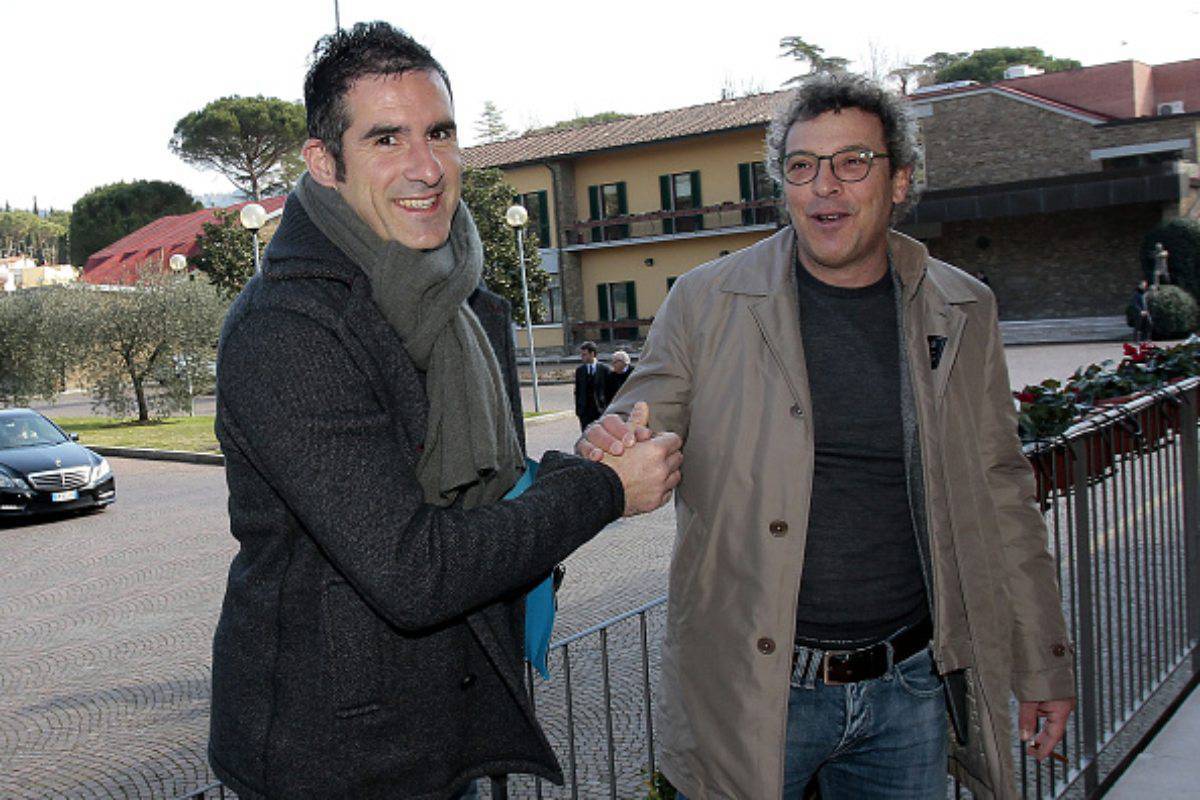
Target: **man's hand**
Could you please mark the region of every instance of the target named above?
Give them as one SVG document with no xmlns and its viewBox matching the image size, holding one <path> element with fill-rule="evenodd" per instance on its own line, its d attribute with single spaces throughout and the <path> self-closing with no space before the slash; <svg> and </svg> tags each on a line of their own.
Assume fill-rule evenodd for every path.
<svg viewBox="0 0 1200 800">
<path fill-rule="evenodd" d="M 683 459 L 681 451 L 682 441 L 675 433 L 661 433 L 625 451 L 622 457 L 603 454 L 603 462 L 617 473 L 624 487 L 625 499 L 625 517 L 656 510 L 667 501 L 681 477 L 680 469 Z"/>
<path fill-rule="evenodd" d="M 606 455 L 621 456 L 627 448 L 631 448 L 635 443 L 649 440 L 653 434 L 647 426 L 649 421 L 649 409 L 647 403 L 639 401 L 635 405 L 627 422 L 614 414 L 608 414 L 590 425 L 577 442 L 575 448 L 577 455 L 595 461 L 601 461 Z"/>
<path fill-rule="evenodd" d="M 1019 729 L 1021 741 L 1026 743 L 1029 752 L 1039 762 L 1044 760 L 1064 737 L 1067 720 L 1076 703 L 1074 698 L 1056 700 L 1034 701 L 1022 701 L 1019 705 Z M 1037 726 L 1039 718 L 1045 718 L 1045 722 L 1039 733 Z"/>
</svg>

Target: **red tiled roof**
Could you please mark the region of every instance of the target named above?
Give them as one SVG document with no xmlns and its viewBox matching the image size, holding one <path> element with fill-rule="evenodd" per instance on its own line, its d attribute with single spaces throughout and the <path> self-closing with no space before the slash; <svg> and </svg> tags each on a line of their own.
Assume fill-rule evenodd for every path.
<svg viewBox="0 0 1200 800">
<path fill-rule="evenodd" d="M 508 140 L 466 148 L 463 153 L 466 165 L 473 168 L 516 165 L 630 146 L 756 126 L 766 126 L 778 104 L 789 92 L 779 91 L 642 115 L 575 129 L 535 133 Z"/>
<path fill-rule="evenodd" d="M 90 256 L 83 267 L 82 281 L 94 284 L 111 285 L 133 284 L 136 280 L 138 268 L 149 260 L 164 262 L 177 252 L 191 258 L 198 252 L 197 238 L 203 231 L 203 224 L 215 221 L 214 209 L 204 209 L 187 214 L 163 217 L 133 232 Z M 270 213 L 282 207 L 287 196 L 278 196 L 264 199 L 259 203 Z M 238 203 L 225 210 L 238 210 L 247 203 Z"/>
</svg>

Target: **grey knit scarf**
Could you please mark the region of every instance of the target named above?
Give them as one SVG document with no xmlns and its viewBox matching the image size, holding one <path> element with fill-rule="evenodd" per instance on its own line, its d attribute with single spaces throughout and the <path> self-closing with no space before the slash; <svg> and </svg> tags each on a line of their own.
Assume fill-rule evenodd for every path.
<svg viewBox="0 0 1200 800">
<path fill-rule="evenodd" d="M 446 507 L 458 500 L 467 508 L 498 500 L 515 484 L 523 468 L 523 458 L 496 356 L 479 321 L 466 301 L 481 281 L 483 265 L 482 245 L 468 207 L 460 201 L 446 245 L 430 251 L 411 250 L 398 242 L 381 240 L 335 190 L 321 185 L 305 174 L 296 186 L 296 196 L 317 228 L 369 277 L 374 302 L 399 335 L 415 365 L 425 373 L 429 412 L 427 434 L 416 472 L 428 503 Z"/>
</svg>

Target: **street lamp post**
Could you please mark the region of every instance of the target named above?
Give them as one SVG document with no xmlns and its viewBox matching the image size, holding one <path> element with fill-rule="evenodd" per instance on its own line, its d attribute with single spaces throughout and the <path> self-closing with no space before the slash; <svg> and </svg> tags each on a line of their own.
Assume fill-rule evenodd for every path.
<svg viewBox="0 0 1200 800">
<path fill-rule="evenodd" d="M 238 217 L 243 227 L 252 232 L 254 245 L 254 262 L 256 275 L 261 271 L 260 256 L 259 231 L 266 222 L 267 213 L 264 207 L 257 203 L 248 203 L 242 207 Z"/>
<path fill-rule="evenodd" d="M 528 212 L 522 205 L 513 205 L 508 208 L 505 215 L 506 223 L 515 230 L 517 239 L 527 338 L 532 378 L 532 384 L 535 412 L 541 412 L 536 360 L 525 262 L 523 229 L 528 220 Z"/>
<path fill-rule="evenodd" d="M 189 398 L 189 417 L 195 417 L 193 381 L 190 369 L 190 362 L 186 353 L 183 355 L 184 363 L 185 376 Z M 172 273 L 181 278 L 186 273 L 187 263 L 187 259 L 185 255 L 177 253 L 171 256 L 168 263 Z"/>
</svg>

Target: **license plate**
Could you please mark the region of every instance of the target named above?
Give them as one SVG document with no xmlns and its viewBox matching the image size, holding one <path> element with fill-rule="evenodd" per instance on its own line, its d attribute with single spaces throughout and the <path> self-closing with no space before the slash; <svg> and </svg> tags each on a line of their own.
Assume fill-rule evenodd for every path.
<svg viewBox="0 0 1200 800">
<path fill-rule="evenodd" d="M 51 494 L 51 501 L 57 503 L 71 501 L 77 499 L 79 495 L 77 490 L 70 490 L 68 491 L 58 492 Z"/>
</svg>

